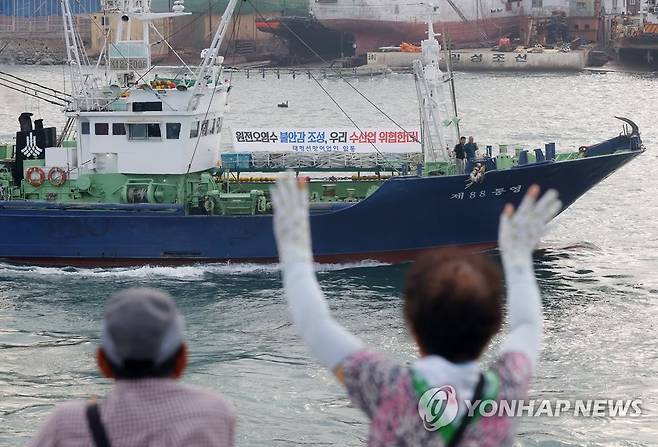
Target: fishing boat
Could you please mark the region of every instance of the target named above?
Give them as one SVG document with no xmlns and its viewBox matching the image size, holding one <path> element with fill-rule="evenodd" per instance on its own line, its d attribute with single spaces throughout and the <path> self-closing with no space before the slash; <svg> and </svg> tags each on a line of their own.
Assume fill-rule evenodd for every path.
<svg viewBox="0 0 658 447">
<path fill-rule="evenodd" d="M 310 186 L 314 254 L 319 263 L 372 260 L 395 262 L 413 260 L 419 253 L 438 246 L 459 245 L 482 249 L 496 246 L 498 218 L 506 202 L 517 204 L 531 184 L 558 189 L 565 209 L 601 181 L 645 151 L 637 125 L 623 117 L 623 132 L 607 141 L 556 154 L 555 145 L 533 150 L 488 152 L 466 166 L 466 174 L 459 174 L 448 150 L 460 135 L 451 72 L 439 69 L 441 49 L 434 27 L 436 10 L 428 8 L 427 35 L 414 67 L 421 119 L 418 141 L 423 145 L 421 159 L 380 152 L 366 158 L 340 152 L 274 154 L 220 153 L 220 138 L 230 86 L 224 78 L 220 48 L 238 0 L 231 0 L 199 67 L 155 67 L 150 60 L 149 26 L 152 20 L 184 16 L 183 1 L 176 0 L 170 13 L 152 13 L 146 0 L 107 0 L 105 9 L 114 8 L 118 20 L 103 55 L 105 70 L 88 61 L 72 23 L 68 0 L 62 2 L 73 89 L 69 94 L 32 85 L 33 95 L 63 103 L 68 122 L 60 133 L 22 114 L 15 145 L 4 146 L 5 158 L 0 174 L 0 260 L 38 265 L 110 266 L 228 262 L 270 262 L 278 259 L 272 228 L 272 205 L 268 194 L 277 172 L 293 168 L 301 177 L 314 173 Z M 409 140 L 414 134 L 401 128 L 398 134 Z"/>
</svg>

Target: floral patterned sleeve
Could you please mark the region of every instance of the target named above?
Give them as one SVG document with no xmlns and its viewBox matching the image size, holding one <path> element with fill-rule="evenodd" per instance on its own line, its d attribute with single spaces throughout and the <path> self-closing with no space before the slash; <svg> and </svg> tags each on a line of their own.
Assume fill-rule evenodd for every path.
<svg viewBox="0 0 658 447">
<path fill-rule="evenodd" d="M 361 409 L 372 419 L 382 401 L 389 397 L 396 389 L 396 384 L 407 369 L 400 365 L 395 365 L 377 353 L 365 349 L 356 353 L 343 362 L 343 368 L 345 376 L 345 385 L 353 404 Z"/>
<path fill-rule="evenodd" d="M 516 352 L 508 352 L 501 355 L 491 367 L 491 370 L 495 371 L 500 379 L 500 387 L 499 398 L 508 400 L 526 399 L 528 394 L 529 384 L 532 378 L 533 366 L 531 361 L 525 354 Z"/>
</svg>

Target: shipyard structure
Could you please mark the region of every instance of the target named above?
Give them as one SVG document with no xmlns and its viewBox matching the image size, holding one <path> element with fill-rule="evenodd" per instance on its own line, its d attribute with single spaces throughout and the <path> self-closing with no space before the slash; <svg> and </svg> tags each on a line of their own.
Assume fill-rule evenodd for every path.
<svg viewBox="0 0 658 447">
<path fill-rule="evenodd" d="M 66 62 L 66 50 L 62 36 L 63 28 L 63 21 L 61 15 L 61 0 L 0 0 L 0 59 L 0 63 L 37 64 L 60 64 Z M 71 7 L 74 16 L 73 20 L 81 38 L 86 42 L 90 41 L 92 24 L 90 14 L 100 10 L 100 0 L 76 0 Z"/>
<path fill-rule="evenodd" d="M 285 65 L 318 60 L 318 55 L 325 59 L 348 58 L 387 48 L 413 47 L 425 38 L 426 2 L 410 0 L 253 0 L 241 3 L 236 9 L 238 16 L 224 45 L 231 63 Z M 655 0 L 435 0 L 436 30 L 453 49 L 493 47 L 504 41 L 514 46 L 549 47 L 575 41 L 605 45 L 620 59 L 633 59 L 645 63 L 655 63 L 658 46 L 658 10 Z M 0 39 L 7 48 L 0 55 L 0 62 L 31 63 L 62 63 L 66 52 L 61 36 L 62 26 L 60 0 L 0 0 Z M 164 38 L 171 42 L 183 58 L 192 62 L 200 59 L 200 50 L 206 48 L 228 0 L 184 0 L 186 16 L 175 21 L 165 18 L 153 22 L 153 56 L 157 62 L 174 58 Z M 71 7 L 76 26 L 91 55 L 102 53 L 107 31 L 120 19 L 102 8 L 108 3 L 97 0 L 75 0 Z M 152 9 L 156 12 L 170 11 L 174 0 L 153 0 Z"/>
<path fill-rule="evenodd" d="M 0 47 L 6 45 L 6 49 L 0 55 L 0 63 L 16 63 L 39 64 L 64 63 L 66 59 L 66 50 L 62 36 L 63 28 L 61 0 L 0 0 Z M 174 57 L 165 42 L 165 38 L 185 58 L 192 61 L 200 60 L 200 50 L 207 48 L 229 0 L 183 0 L 185 11 L 190 14 L 175 21 L 165 18 L 153 21 L 153 55 L 156 60 Z M 256 25 L 258 17 L 294 16 L 309 17 L 309 0 L 252 0 L 253 7 L 249 2 L 242 2 L 236 9 L 239 18 L 232 24 L 227 44 L 232 45 L 231 53 L 242 56 L 242 60 L 261 59 L 272 54 L 283 55 L 288 53 L 287 43 L 271 34 L 259 31 Z M 87 46 L 87 52 L 91 55 L 101 54 L 107 33 L 111 33 L 120 17 L 107 8 L 114 1 L 88 0 L 71 1 L 72 18 L 81 39 Z M 171 11 L 174 0 L 152 0 L 151 9 L 157 13 Z M 141 29 L 134 29 L 135 34 L 141 33 Z"/>
<path fill-rule="evenodd" d="M 625 10 L 623 14 L 610 16 L 606 20 L 608 35 L 608 42 L 619 61 L 654 67 L 658 66 L 658 6 L 656 0 L 638 0 Z"/>
<path fill-rule="evenodd" d="M 591 42 L 598 41 L 600 30 L 600 13 L 603 7 L 602 0 L 438 0 L 434 3 L 438 13 L 436 27 L 453 46 L 474 47 L 496 42 L 501 38 L 518 38 L 524 41 L 539 30 L 551 38 L 572 39 L 579 38 Z M 402 42 L 416 43 L 424 38 L 423 18 L 427 15 L 426 5 L 422 2 L 415 4 L 406 0 L 314 0 L 311 4 L 311 14 L 321 23 L 329 28 L 353 34 L 358 52 L 365 53 L 384 46 L 398 45 Z"/>
</svg>

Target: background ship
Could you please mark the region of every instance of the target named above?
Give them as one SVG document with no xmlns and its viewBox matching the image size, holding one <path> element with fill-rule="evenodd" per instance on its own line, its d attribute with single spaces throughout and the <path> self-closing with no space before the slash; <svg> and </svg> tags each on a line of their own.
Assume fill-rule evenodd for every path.
<svg viewBox="0 0 658 447">
<path fill-rule="evenodd" d="M 231 41 L 235 47 L 233 64 L 274 61 L 285 64 L 295 64 L 312 58 L 308 45 L 325 59 L 361 55 L 384 46 L 398 46 L 404 42 L 416 44 L 425 38 L 423 1 L 415 0 L 253 0 L 241 3 Z M 437 30 L 445 35 L 454 47 L 477 47 L 495 45 L 501 37 L 520 37 L 522 45 L 531 43 L 528 36 L 541 33 L 541 29 L 551 27 L 550 21 L 559 16 L 564 18 L 559 34 L 569 40 L 580 37 L 587 41 L 597 41 L 601 36 L 601 10 L 609 14 L 619 8 L 615 0 L 444 0 L 434 0 L 440 16 Z M 0 61 L 11 63 L 39 63 L 44 48 L 48 47 L 50 53 L 46 59 L 61 63 L 66 62 L 66 50 L 61 33 L 60 0 L 0 0 L 0 38 L 7 42 L 13 41 L 0 56 Z M 186 61 L 198 61 L 199 50 L 206 48 L 228 0 L 184 0 L 185 9 L 190 15 L 176 20 L 168 19 L 157 20 L 152 23 Z M 87 46 L 90 54 L 97 55 L 103 50 L 106 15 L 100 0 L 76 0 L 71 6 L 78 33 Z M 152 56 L 159 60 L 178 61 L 164 43 L 154 44 Z M 151 7 L 154 12 L 170 11 L 175 0 L 152 0 Z M 13 55 L 21 52 L 26 53 L 24 57 L 14 60 Z"/>
<path fill-rule="evenodd" d="M 627 10 L 626 14 L 613 18 L 611 26 L 612 35 L 611 39 L 612 47 L 620 61 L 654 66 L 658 66 L 658 5 L 656 0 L 644 0 L 636 11 Z"/>
<path fill-rule="evenodd" d="M 550 21 L 557 17 L 563 17 L 564 30 L 559 31 L 566 41 L 579 38 L 593 43 L 600 38 L 600 23 L 599 12 L 606 8 L 603 3 L 610 0 L 552 0 L 491 0 L 487 2 L 480 0 L 437 0 L 433 3 L 439 18 L 434 27 L 455 47 L 480 47 L 497 43 L 503 37 L 513 39 L 518 38 L 527 45 L 530 38 L 540 27 L 550 25 Z M 397 46 L 404 42 L 416 43 L 425 38 L 424 17 L 427 2 L 402 0 L 317 0 L 310 3 L 310 14 L 326 27 L 354 37 L 356 54 L 362 54 L 388 46 Z"/>
<path fill-rule="evenodd" d="M 362 54 L 384 46 L 397 45 L 403 42 L 419 42 L 425 38 L 426 30 L 424 19 L 426 12 L 426 4 L 421 2 L 414 3 L 407 0 L 324 0 L 311 3 L 311 14 L 328 28 L 354 35 L 357 53 Z M 498 1 L 485 4 L 482 0 L 438 0 L 434 3 L 440 15 L 440 22 L 435 25 L 437 30 L 446 34 L 452 43 L 460 45 L 478 45 L 482 42 L 496 41 L 500 36 L 518 37 L 520 32 L 521 18 L 524 14 L 523 1 Z"/>
<path fill-rule="evenodd" d="M 355 40 L 352 34 L 334 30 L 326 27 L 313 17 L 295 16 L 276 16 L 259 18 L 256 21 L 257 30 L 274 35 L 285 40 L 287 44 L 290 62 L 294 62 L 298 58 L 312 58 L 317 54 L 330 58 L 349 57 L 355 55 Z"/>
</svg>

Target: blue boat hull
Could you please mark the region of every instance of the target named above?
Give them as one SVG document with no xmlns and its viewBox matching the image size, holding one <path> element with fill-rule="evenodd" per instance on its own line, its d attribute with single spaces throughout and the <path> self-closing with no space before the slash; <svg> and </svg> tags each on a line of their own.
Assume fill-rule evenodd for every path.
<svg viewBox="0 0 658 447">
<path fill-rule="evenodd" d="M 371 259 L 392 262 L 411 260 L 424 250 L 449 245 L 468 245 L 478 249 L 496 246 L 499 214 L 507 202 L 517 205 L 531 184 L 558 190 L 566 208 L 599 182 L 636 157 L 642 151 L 632 151 L 559 162 L 537 163 L 506 170 L 488 172 L 483 183 L 466 188 L 466 176 L 416 177 L 396 177 L 386 182 L 369 198 L 341 210 L 314 213 L 311 218 L 314 252 L 319 262 L 340 262 Z M 271 262 L 277 259 L 271 215 L 229 217 L 185 215 L 181 208 L 114 206 L 83 206 L 26 202 L 0 202 L 0 258 L 8 262 L 44 265 L 79 265 L 96 266 L 225 262 Z"/>
</svg>

